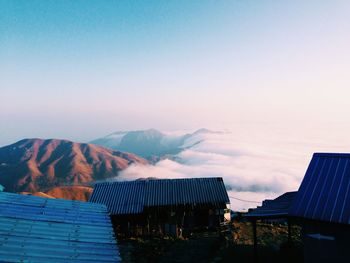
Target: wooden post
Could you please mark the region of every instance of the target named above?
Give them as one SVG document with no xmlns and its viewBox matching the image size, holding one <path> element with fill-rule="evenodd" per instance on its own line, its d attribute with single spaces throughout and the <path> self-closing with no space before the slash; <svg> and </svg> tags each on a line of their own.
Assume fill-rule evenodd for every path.
<svg viewBox="0 0 350 263">
<path fill-rule="evenodd" d="M 257 263 L 258 261 L 258 252 L 257 235 L 257 228 L 256 219 L 253 219 L 253 223 L 252 221 L 253 227 L 253 232 L 254 248 L 254 262 Z"/>
<path fill-rule="evenodd" d="M 127 224 L 127 236 L 130 237 L 131 236 L 130 233 L 130 221 L 128 221 Z"/>
<path fill-rule="evenodd" d="M 291 229 L 291 225 L 290 218 L 287 218 L 288 230 L 288 243 L 290 244 L 292 242 Z"/>
<path fill-rule="evenodd" d="M 151 235 L 150 230 L 150 217 L 148 213 L 147 216 L 147 231 L 148 237 Z"/>
</svg>

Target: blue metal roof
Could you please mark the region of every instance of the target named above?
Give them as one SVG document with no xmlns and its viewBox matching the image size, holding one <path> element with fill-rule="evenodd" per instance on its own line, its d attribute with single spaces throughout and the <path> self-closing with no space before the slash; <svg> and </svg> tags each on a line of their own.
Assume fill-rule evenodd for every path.
<svg viewBox="0 0 350 263">
<path fill-rule="evenodd" d="M 0 195 L 0 262 L 115 262 L 119 262 L 120 259 L 112 226 L 106 207 L 102 205 L 84 202 L 63 200 L 64 199 L 51 199 L 32 196 L 1 192 Z"/>
<path fill-rule="evenodd" d="M 263 204 L 255 209 L 253 209 L 245 215 L 246 217 L 265 218 L 276 218 L 287 217 L 288 215 L 289 210 L 297 193 L 298 192 L 288 192 L 272 200 L 267 200 L 263 201 Z"/>
<path fill-rule="evenodd" d="M 337 223 L 350 224 L 350 154 L 328 153 L 315 153 L 310 163 L 296 197 L 291 208 L 290 215 L 311 219 Z"/>
<path fill-rule="evenodd" d="M 188 179 L 171 179 L 149 180 L 145 180 L 121 182 L 112 182 L 96 184 L 93 192 L 90 198 L 90 202 L 101 203 L 107 206 L 111 214 L 115 215 L 128 214 L 135 214 L 142 213 L 145 207 L 165 206 L 188 205 L 207 205 L 211 204 L 215 205 L 226 204 L 230 203 L 225 187 L 224 183 L 222 178 L 192 178 Z"/>
</svg>

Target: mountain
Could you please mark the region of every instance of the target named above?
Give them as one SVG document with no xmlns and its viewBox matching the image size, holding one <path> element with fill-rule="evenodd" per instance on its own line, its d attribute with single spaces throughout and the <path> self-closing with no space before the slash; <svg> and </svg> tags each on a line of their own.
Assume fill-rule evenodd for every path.
<svg viewBox="0 0 350 263">
<path fill-rule="evenodd" d="M 91 141 L 92 144 L 98 145 L 106 147 L 113 149 L 118 149 L 122 151 L 130 152 L 141 156 L 145 158 L 149 158 L 153 156 L 161 156 L 167 154 L 175 154 L 182 150 L 180 147 L 183 142 L 182 136 L 175 136 L 171 137 L 164 134 L 157 130 L 153 129 L 136 131 L 123 132 L 119 132 L 113 133 L 107 136 Z"/>
<path fill-rule="evenodd" d="M 84 186 L 63 186 L 61 187 L 56 187 L 52 188 L 48 191 L 44 192 L 19 192 L 22 194 L 32 195 L 41 197 L 52 198 L 59 198 L 71 200 L 88 201 L 89 198 L 93 190 L 93 188 Z"/>
<path fill-rule="evenodd" d="M 74 200 L 87 201 L 92 193 L 93 189 L 92 187 L 80 186 L 62 186 L 60 187 L 56 187 L 52 188 L 48 191 L 44 192 L 47 194 L 55 198 L 61 198 L 70 200 Z"/>
<path fill-rule="evenodd" d="M 19 192 L 19 194 L 27 195 L 31 195 L 45 198 L 56 198 L 54 197 L 49 195 L 43 192 Z"/>
<path fill-rule="evenodd" d="M 154 129 L 150 129 L 148 130 L 131 131 L 121 132 L 116 132 L 101 138 L 91 141 L 90 143 L 113 149 L 134 153 L 150 160 L 156 159 L 168 155 L 173 155 L 178 153 L 199 143 L 201 140 L 197 138 L 199 134 L 216 133 L 206 129 L 200 129 L 191 134 L 171 135 L 166 134 Z M 187 140 L 191 140 L 191 144 L 187 145 Z"/>
<path fill-rule="evenodd" d="M 131 164 L 148 164 L 146 160 L 133 154 L 117 151 L 94 145 L 82 143 L 77 143 L 65 140 L 49 139 L 50 140 L 34 139 L 25 139 L 16 143 L 0 148 L 0 183 L 4 186 L 6 191 L 13 192 L 45 192 L 52 188 L 59 186 L 86 185 L 93 181 L 102 180 L 117 176 L 120 171 L 125 169 Z"/>
</svg>

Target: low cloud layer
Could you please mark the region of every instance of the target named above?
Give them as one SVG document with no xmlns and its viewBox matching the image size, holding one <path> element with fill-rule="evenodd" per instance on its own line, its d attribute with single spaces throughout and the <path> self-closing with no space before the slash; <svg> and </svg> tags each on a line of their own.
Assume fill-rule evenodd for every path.
<svg viewBox="0 0 350 263">
<path fill-rule="evenodd" d="M 121 173 L 117 180 L 131 180 L 150 177 L 165 178 L 219 177 L 223 177 L 231 199 L 231 207 L 236 210 L 245 210 L 250 207 L 255 207 L 258 203 L 241 201 L 237 199 L 260 202 L 267 198 L 273 198 L 287 191 L 297 191 L 313 152 L 320 151 L 338 151 L 345 152 L 350 142 L 345 136 L 333 136 L 324 129 L 309 130 L 302 126 L 297 129 L 289 129 L 285 127 L 278 127 L 271 125 L 256 127 L 250 125 L 235 127 L 232 132 L 198 134 L 185 144 L 191 145 L 193 140 L 202 142 L 176 155 L 174 160 L 165 159 L 152 166 L 141 166 L 133 165 Z"/>
</svg>

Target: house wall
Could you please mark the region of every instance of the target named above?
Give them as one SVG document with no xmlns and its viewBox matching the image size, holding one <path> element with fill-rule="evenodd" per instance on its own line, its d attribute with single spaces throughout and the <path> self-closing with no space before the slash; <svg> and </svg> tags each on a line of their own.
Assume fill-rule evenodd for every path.
<svg viewBox="0 0 350 263">
<path fill-rule="evenodd" d="M 180 206 L 174 207 L 155 207 L 147 208 L 142 214 L 132 215 L 115 215 L 111 217 L 115 228 L 118 235 L 122 234 L 128 236 L 162 235 L 180 236 L 189 231 L 212 228 L 214 229 L 219 226 L 221 222 L 225 221 L 228 216 L 224 209 L 220 207 L 202 207 Z"/>
<path fill-rule="evenodd" d="M 350 227 L 346 225 L 327 223 L 315 221 L 307 221 L 303 223 L 303 231 L 304 253 L 305 263 L 326 263 L 330 262 L 341 263 L 346 263 L 350 262 Z"/>
</svg>

